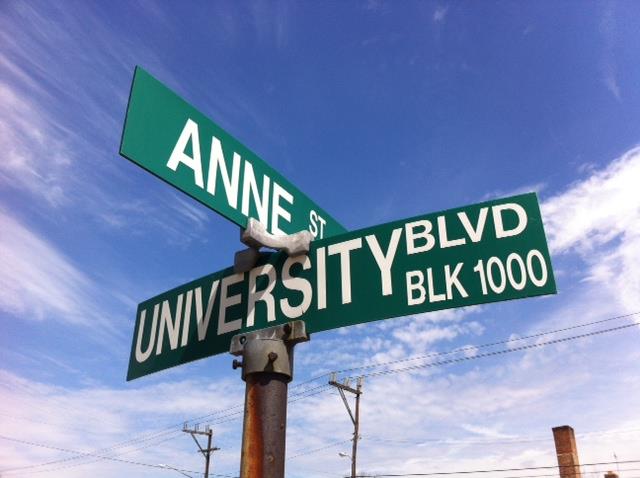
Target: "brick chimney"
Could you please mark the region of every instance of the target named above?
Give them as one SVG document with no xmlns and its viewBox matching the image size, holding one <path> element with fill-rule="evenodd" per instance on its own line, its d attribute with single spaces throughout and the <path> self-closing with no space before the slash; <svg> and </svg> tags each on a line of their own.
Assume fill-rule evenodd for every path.
<svg viewBox="0 0 640 478">
<path fill-rule="evenodd" d="M 556 427 L 552 429 L 553 433 L 557 456 L 560 478 L 582 478 L 580 468 L 574 432 L 573 427 L 565 426 Z M 609 478 L 613 478 L 606 475 Z"/>
</svg>

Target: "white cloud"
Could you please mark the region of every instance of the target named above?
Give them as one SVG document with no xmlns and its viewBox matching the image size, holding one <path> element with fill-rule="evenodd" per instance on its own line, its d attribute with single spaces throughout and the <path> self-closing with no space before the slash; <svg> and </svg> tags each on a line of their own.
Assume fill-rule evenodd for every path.
<svg viewBox="0 0 640 478">
<path fill-rule="evenodd" d="M 604 69 L 604 78 L 603 80 L 608 90 L 613 94 L 615 98 L 619 101 L 621 100 L 621 90 L 618 82 L 615 68 L 611 65 L 607 65 Z"/>
<path fill-rule="evenodd" d="M 62 183 L 70 163 L 70 155 L 64 143 L 58 139 L 62 134 L 61 129 L 48 122 L 46 117 L 32 102 L 5 83 L 0 83 L 0 100 L 6 112 L 0 118 L 0 147 L 5 153 L 4 159 L 0 164 L 0 180 L 5 186 L 18 187 L 46 200 L 51 206 L 58 206 L 68 201 Z M 6 59 L 0 53 L 0 58 L 6 63 Z"/>
<path fill-rule="evenodd" d="M 620 102 L 622 98 L 621 89 L 619 85 L 614 50 L 617 32 L 615 13 L 613 2 L 605 2 L 604 8 L 599 27 L 603 40 L 604 46 L 600 64 L 600 68 L 602 72 L 602 79 L 608 91 Z"/>
<path fill-rule="evenodd" d="M 448 8 L 447 6 L 443 6 L 439 5 L 441 6 L 437 6 L 433 14 L 433 21 L 437 23 L 443 23 L 448 12 Z"/>
<path fill-rule="evenodd" d="M 88 304 L 92 302 L 90 296 L 95 284 L 51 244 L 37 235 L 0 208 L 0 276 L 0 308 L 15 315 L 35 319 L 42 319 L 48 316 L 54 316 L 72 323 L 87 323 L 95 314 L 88 310 Z"/>
<path fill-rule="evenodd" d="M 478 426 L 471 424 L 462 424 L 461 428 L 475 434 L 479 435 L 483 437 L 496 438 L 512 438 L 515 436 L 512 434 L 506 434 L 500 431 L 495 427 Z"/>
<path fill-rule="evenodd" d="M 484 194 L 481 200 L 484 201 L 493 199 L 513 196 L 531 192 L 536 192 L 539 194 L 548 186 L 544 183 L 532 183 L 534 184 L 529 184 L 505 191 L 501 190 L 492 191 Z"/>
<path fill-rule="evenodd" d="M 632 311 L 640 310 L 640 276 L 637 272 L 640 268 L 640 195 L 637 188 L 640 181 L 640 148 L 633 148 L 601 170 L 593 172 L 588 179 L 574 184 L 564 192 L 548 199 L 541 206 L 552 255 L 564 255 L 575 251 L 587 266 L 583 274 L 583 280 L 592 282 L 593 290 L 597 292 L 607 290 L 624 309 Z"/>
<path fill-rule="evenodd" d="M 185 380 L 126 389 L 102 387 L 71 389 L 28 380 L 0 369 L 0 398 L 3 427 L 2 435 L 52 446 L 92 453 L 98 450 L 97 454 L 153 464 L 168 463 L 194 470 L 202 470 L 203 460 L 195 451 L 190 437 L 181 431 L 181 422 L 191 417 L 203 416 L 217 410 L 227 409 L 242 402 L 240 380 L 218 381 L 214 384 L 204 385 L 199 381 Z M 61 468 L 57 476 L 76 477 L 91 475 L 99 477 L 120 476 L 149 476 L 145 468 L 88 457 L 84 457 L 43 448 L 14 443 L 0 439 L 0 461 L 3 470 L 38 464 L 54 460 L 67 460 L 47 466 L 25 469 L 21 473 L 39 472 L 43 470 Z M 232 436 L 233 448 L 227 447 L 214 455 L 216 468 L 238 469 L 237 444 Z M 226 443 L 229 434 L 236 435 L 240 419 L 231 425 L 221 424 L 215 426 L 216 444 Z M 15 473 L 3 472 L 3 476 L 21 476 L 18 469 Z M 103 450 L 117 443 L 122 444 L 113 449 Z M 48 473 L 41 476 L 56 476 Z"/>
<path fill-rule="evenodd" d="M 617 454 L 634 455 L 640 433 L 621 434 L 620 429 L 633 429 L 640 419 L 635 397 L 640 391 L 636 330 L 628 329 L 608 335 L 440 367 L 369 377 L 365 380 L 362 410 L 360 472 L 408 473 L 546 465 L 556 463 L 550 427 L 568 423 L 576 428 L 582 461 L 610 461 L 610 449 L 625 450 Z M 554 262 L 569 270 L 561 285 L 571 286 L 549 302 L 542 319 L 529 318 L 524 329 L 510 335 L 511 340 L 543 330 L 610 317 L 621 309 L 638 308 L 640 197 L 636 192 L 640 177 L 640 148 L 631 150 L 600 170 L 592 170 L 588 178 L 567 186 L 566 190 L 544 201 L 542 208 Z M 483 333 L 483 327 L 473 330 L 473 324 L 482 322 L 490 307 L 485 306 L 470 321 L 469 312 L 452 311 L 380 322 L 365 342 L 349 328 L 341 338 L 353 353 L 360 342 L 367 345 L 350 361 L 372 364 L 386 360 L 404 360 L 417 352 L 409 344 L 420 343 L 427 350 L 449 341 Z M 292 434 L 298 445 L 318 446 L 349 435 L 352 427 L 338 396 L 312 399 L 292 415 Z M 337 459 L 335 448 L 295 460 L 297 469 L 319 469 L 319 463 L 326 463 L 325 472 L 345 473 L 348 468 Z M 502 347 L 472 348 L 442 358 L 470 358 Z M 572 334 L 568 332 L 505 345 L 507 349 Z M 421 361 L 399 362 L 398 369 L 440 359 L 434 356 Z M 348 373 L 368 373 L 381 368 L 369 368 Z M 314 429 L 313 440 L 306 438 L 305 432 Z M 575 331 L 579 333 L 598 329 L 593 327 Z M 611 325 L 629 323 L 622 320 Z"/>
<path fill-rule="evenodd" d="M 157 188 L 149 188 L 142 197 L 140 189 L 125 172 L 128 164 L 122 159 L 115 160 L 133 68 L 138 58 L 145 57 L 147 66 L 166 81 L 173 80 L 173 76 L 165 71 L 155 54 L 145 49 L 144 43 L 138 43 L 134 53 L 126 40 L 114 41 L 114 34 L 90 4 L 82 4 L 82 10 L 73 12 L 50 5 L 51 11 L 47 12 L 37 6 L 25 3 L 13 5 L 12 15 L 20 21 L 8 22 L 9 16 L 0 17 L 0 39 L 4 47 L 0 55 L 0 64 L 7 73 L 0 82 L 0 100 L 6 113 L 0 117 L 0 148 L 6 153 L 0 165 L 0 185 L 38 203 L 37 211 L 49 219 L 52 209 L 57 214 L 87 217 L 116 233 L 143 234 L 154 228 L 169 243 L 178 244 L 200 239 L 208 218 L 201 206 L 189 204 L 158 181 Z M 67 52 L 62 56 L 51 56 L 51 48 Z M 40 77 L 46 77 L 48 89 L 44 89 Z M 78 38 L 86 38 L 91 46 L 78 42 Z M 33 27 L 25 34 L 24 23 Z M 84 20 L 79 23 L 76 19 L 79 14 Z M 89 57 L 86 53 L 88 47 L 93 53 Z M 179 214 L 166 214 L 167 209 Z M 143 8 L 132 4 L 131 8 Z"/>
</svg>

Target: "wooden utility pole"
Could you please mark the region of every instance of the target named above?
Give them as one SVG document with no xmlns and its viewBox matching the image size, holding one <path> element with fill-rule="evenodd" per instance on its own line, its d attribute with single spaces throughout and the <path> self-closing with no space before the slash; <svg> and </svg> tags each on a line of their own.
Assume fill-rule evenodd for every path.
<svg viewBox="0 0 640 478">
<path fill-rule="evenodd" d="M 183 427 L 183 432 L 190 434 L 198 447 L 200 452 L 202 453 L 205 459 L 205 469 L 204 478 L 209 478 L 209 473 L 211 453 L 215 451 L 220 449 L 216 447 L 212 447 L 212 429 L 207 425 L 204 431 L 199 430 L 198 424 L 192 429 L 188 428 L 186 422 Z M 202 435 L 207 436 L 207 447 L 203 449 L 195 435 Z"/>
<path fill-rule="evenodd" d="M 333 374 L 329 383 L 331 385 L 337 388 L 348 412 L 354 427 L 351 461 L 351 477 L 354 478 L 357 476 L 357 449 L 359 437 L 359 427 L 360 399 L 362 392 L 362 377 L 358 377 L 356 388 L 349 387 L 349 379 L 345 379 L 344 383 L 340 383 L 335 380 L 335 374 Z M 345 391 L 355 395 L 355 413 L 352 413 L 351 409 L 344 393 Z"/>
</svg>

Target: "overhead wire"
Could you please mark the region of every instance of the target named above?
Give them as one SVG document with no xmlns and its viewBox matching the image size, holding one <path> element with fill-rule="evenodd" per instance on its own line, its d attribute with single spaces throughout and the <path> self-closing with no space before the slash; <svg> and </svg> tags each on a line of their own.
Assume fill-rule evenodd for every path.
<svg viewBox="0 0 640 478">
<path fill-rule="evenodd" d="M 578 465 L 553 465 L 530 467 L 491 469 L 452 471 L 444 471 L 417 473 L 387 473 L 365 474 L 356 475 L 357 478 L 375 478 L 398 477 L 427 476 L 439 476 L 462 475 L 475 474 L 498 473 L 537 470 L 544 470 L 570 468 L 592 466 L 598 466 L 620 464 L 635 464 L 640 463 L 640 460 L 625 460 L 623 461 L 586 463 Z M 511 478 L 521 478 L 519 477 L 508 477 Z"/>
<path fill-rule="evenodd" d="M 357 370 L 376 368 L 383 366 L 420 360 L 440 356 L 444 356 L 463 352 L 474 351 L 480 349 L 501 345 L 505 345 L 514 342 L 522 341 L 576 329 L 618 320 L 629 318 L 636 315 L 640 315 L 640 311 L 639 311 L 590 322 L 578 324 L 571 326 L 553 330 L 541 332 L 524 336 L 506 339 L 494 342 L 477 345 L 467 346 L 450 350 L 438 352 L 432 352 L 428 354 L 417 355 L 401 359 L 378 363 L 361 365 L 334 371 L 332 373 L 340 374 Z M 633 326 L 639 324 L 629 324 Z"/>
<path fill-rule="evenodd" d="M 102 454 L 136 444 L 175 434 L 175 439 L 182 431 L 174 428 L 190 422 L 195 422 L 231 411 L 232 410 L 238 410 L 233 413 L 228 413 L 217 417 L 210 423 L 215 425 L 231 421 L 242 415 L 244 404 L 241 404 L 224 409 L 218 410 L 201 416 L 186 419 L 178 423 L 172 424 L 157 430 L 135 436 L 124 441 L 116 443 L 107 447 L 93 450 L 93 452 Z M 321 388 L 329 388 L 326 384 L 304 390 L 290 395 L 289 404 L 310 396 L 316 395 L 323 392 L 307 393 Z M 24 469 L 38 467 L 57 463 L 83 459 L 79 456 L 77 456 L 48 462 L 21 467 L 20 469 Z M 316 381 L 328 375 L 327 373 L 313 377 L 289 388 L 296 389 L 311 382 Z M 132 452 L 138 449 L 117 453 L 115 456 Z M 77 466 L 92 463 L 78 463 Z M 157 444 L 168 440 L 162 439 Z M 145 445 L 139 449 L 148 448 Z M 4 473 L 10 470 L 3 470 Z"/>
<path fill-rule="evenodd" d="M 126 451 L 107 455 L 113 458 L 125 454 L 144 449 L 175 438 L 182 433 L 182 430 L 169 429 L 144 437 L 125 441 L 109 447 L 96 450 L 83 456 L 68 457 L 63 459 L 56 460 L 9 469 L 2 470 L 2 474 L 21 470 L 47 466 L 82 459 L 96 454 L 100 454 L 99 459 L 108 459 L 105 454 L 110 451 L 159 438 L 169 434 L 176 435 L 145 446 Z M 244 405 L 239 405 L 207 415 L 205 416 L 211 416 L 236 409 L 241 409 L 217 417 L 209 424 L 217 425 L 238 419 L 243 413 L 243 409 Z M 298 401 L 324 392 L 331 388 L 327 384 L 318 386 L 295 393 L 290 396 L 289 403 L 293 403 Z M 74 463 L 74 466 L 81 466 L 95 462 L 94 460 L 89 462 Z M 63 468 L 71 468 L 71 466 L 66 466 Z M 43 470 L 46 471 L 55 471 L 53 470 Z"/>
<path fill-rule="evenodd" d="M 75 456 L 62 459 L 54 460 L 50 462 L 24 466 L 3 471 L 2 474 L 8 474 L 11 476 L 20 476 L 28 472 L 24 470 L 53 465 L 72 461 L 90 459 L 87 461 L 77 462 L 42 470 L 28 471 L 29 475 L 45 473 L 88 465 L 104 460 L 120 457 L 124 455 L 152 447 L 154 447 L 164 442 L 177 438 L 177 435 L 162 440 L 129 450 L 113 455 L 109 455 L 110 458 L 103 457 L 102 455 L 97 454 L 90 456 Z M 98 456 L 97 458 L 93 456 Z"/>
<path fill-rule="evenodd" d="M 321 447 L 316 448 L 312 449 L 303 449 L 299 450 L 293 455 L 286 458 L 287 460 L 291 460 L 303 456 L 316 453 L 342 444 L 347 443 L 352 441 L 352 439 L 347 439 L 328 444 Z"/>
<path fill-rule="evenodd" d="M 17 443 L 48 449 L 79 455 L 97 457 L 101 459 L 152 468 L 164 469 L 165 467 L 158 464 L 153 464 L 131 460 L 129 460 L 108 456 L 103 456 L 88 452 L 83 452 L 67 448 L 44 444 L 27 440 L 18 439 L 4 435 L 0 435 L 0 439 Z M 176 468 L 176 470 L 188 473 L 204 474 L 201 472 L 185 469 Z M 210 476 L 219 476 L 229 478 L 237 478 L 230 475 L 213 474 Z M 9 473 L 9 470 L 5 470 L 1 473 Z"/>
<path fill-rule="evenodd" d="M 412 371 L 418 369 L 440 366 L 482 358 L 546 346 L 559 343 L 603 334 L 636 326 L 640 324 L 634 323 L 625 325 L 573 336 L 555 339 L 539 343 L 521 346 L 469 356 L 461 357 L 405 367 L 378 371 L 361 375 L 365 377 L 377 376 Z M 630 317 L 640 313 L 640 311 L 627 314 L 539 333 L 521 337 L 447 351 L 439 352 L 376 364 L 370 364 L 338 370 L 334 373 L 342 373 L 356 370 L 369 369 L 452 354 L 525 340 Z M 208 420 L 209 424 L 215 425 L 234 420 L 243 413 L 243 403 L 235 406 L 215 411 L 202 416 L 184 420 L 177 424 L 168 426 L 157 431 L 139 435 L 125 441 L 94 451 L 94 453 L 104 453 L 112 450 L 162 437 L 169 434 L 176 433 L 175 426 L 212 417 L 217 417 L 212 420 Z M 332 388 L 325 384 L 305 389 L 289 396 L 288 402 L 291 403 L 329 391 Z M 332 373 L 324 373 L 292 386 L 291 389 L 295 389 L 330 375 Z M 49 465 L 57 461 L 53 461 L 29 466 L 28 468 Z M 56 462 L 71 461 L 68 458 Z M 224 414 L 233 410 L 239 411 Z M 109 459 L 101 456 L 100 459 Z"/>
<path fill-rule="evenodd" d="M 625 325 L 562 338 L 505 349 L 468 356 L 460 357 L 404 367 L 384 370 L 352 376 L 348 378 L 367 377 L 372 377 L 412 371 L 427 368 L 435 367 L 474 360 L 494 356 L 503 355 L 516 352 L 538 348 L 579 339 L 595 336 L 639 326 L 638 322 Z"/>
</svg>

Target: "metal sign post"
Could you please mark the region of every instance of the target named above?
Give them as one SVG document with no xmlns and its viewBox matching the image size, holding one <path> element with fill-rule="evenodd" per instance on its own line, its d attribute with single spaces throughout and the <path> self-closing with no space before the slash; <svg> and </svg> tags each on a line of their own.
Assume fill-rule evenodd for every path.
<svg viewBox="0 0 640 478">
<path fill-rule="evenodd" d="M 295 321 L 281 325 L 234 336 L 231 342 L 230 353 L 242 357 L 242 361 L 234 360 L 233 368 L 242 368 L 242 379 L 246 382 L 245 403 L 240 478 L 284 478 L 287 400 L 288 384 L 293 379 L 293 351 L 295 344 L 310 340 L 303 321 Z"/>
</svg>

